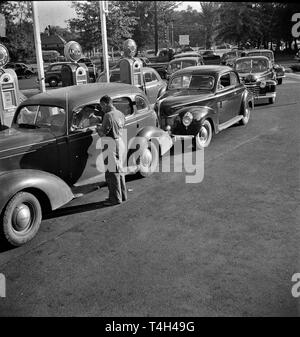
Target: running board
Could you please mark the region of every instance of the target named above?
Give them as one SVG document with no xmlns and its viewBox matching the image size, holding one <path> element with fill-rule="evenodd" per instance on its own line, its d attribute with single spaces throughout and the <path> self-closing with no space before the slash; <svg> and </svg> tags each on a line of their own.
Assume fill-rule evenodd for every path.
<svg viewBox="0 0 300 337">
<path fill-rule="evenodd" d="M 243 117 L 243 115 L 239 115 L 231 119 L 226 122 L 223 123 L 218 126 L 218 131 L 221 131 L 233 125 L 234 124 L 238 123 Z"/>
</svg>

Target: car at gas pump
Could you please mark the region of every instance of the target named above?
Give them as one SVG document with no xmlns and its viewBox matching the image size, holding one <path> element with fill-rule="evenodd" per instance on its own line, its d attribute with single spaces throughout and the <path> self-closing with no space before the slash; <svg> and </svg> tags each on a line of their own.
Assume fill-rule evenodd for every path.
<svg viewBox="0 0 300 337">
<path fill-rule="evenodd" d="M 35 95 L 20 104 L 16 110 L 11 128 L 0 131 L 0 231 L 3 239 L 14 246 L 20 246 L 31 240 L 39 230 L 43 215 L 56 209 L 66 204 L 74 198 L 74 188 L 100 182 L 104 175 L 104 168 L 99 164 L 101 151 L 99 147 L 99 137 L 96 130 L 102 119 L 103 114 L 99 102 L 100 96 L 109 95 L 113 100 L 113 105 L 124 113 L 126 121 L 125 128 L 127 136 L 124 142 L 133 146 L 128 145 L 128 156 L 132 161 L 127 161 L 128 174 L 139 172 L 144 176 L 150 175 L 151 166 L 157 163 L 159 154 L 163 155 L 173 145 L 168 133 L 158 127 L 159 123 L 156 114 L 144 92 L 132 85 L 117 83 L 89 83 L 84 85 L 76 85 L 60 88 Z M 159 149 L 150 145 L 154 142 L 159 145 Z"/>
</svg>

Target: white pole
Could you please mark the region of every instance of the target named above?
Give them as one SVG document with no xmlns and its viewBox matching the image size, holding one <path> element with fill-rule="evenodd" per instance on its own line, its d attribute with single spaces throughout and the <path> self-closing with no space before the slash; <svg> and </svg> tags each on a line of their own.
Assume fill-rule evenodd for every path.
<svg viewBox="0 0 300 337">
<path fill-rule="evenodd" d="M 44 70 L 42 54 L 41 42 L 40 35 L 40 31 L 38 14 L 37 5 L 36 1 L 32 1 L 33 22 L 34 34 L 35 43 L 36 55 L 37 63 L 38 77 L 38 81 L 40 86 L 40 90 L 41 92 L 45 92 L 46 91 L 45 84 Z"/>
<path fill-rule="evenodd" d="M 106 10 L 104 6 L 105 6 L 105 1 L 99 1 L 100 11 L 101 26 L 102 44 L 102 53 L 104 69 L 105 74 L 106 82 L 109 82 L 109 71 L 108 52 L 107 38 L 106 23 Z"/>
</svg>

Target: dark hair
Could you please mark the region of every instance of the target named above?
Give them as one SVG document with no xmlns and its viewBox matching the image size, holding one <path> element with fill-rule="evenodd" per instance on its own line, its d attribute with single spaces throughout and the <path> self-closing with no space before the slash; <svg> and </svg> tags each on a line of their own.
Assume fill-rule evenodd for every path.
<svg viewBox="0 0 300 337">
<path fill-rule="evenodd" d="M 110 96 L 106 95 L 105 94 L 102 98 L 101 96 L 100 103 L 102 102 L 106 104 L 111 104 L 112 102 L 112 100 Z"/>
</svg>

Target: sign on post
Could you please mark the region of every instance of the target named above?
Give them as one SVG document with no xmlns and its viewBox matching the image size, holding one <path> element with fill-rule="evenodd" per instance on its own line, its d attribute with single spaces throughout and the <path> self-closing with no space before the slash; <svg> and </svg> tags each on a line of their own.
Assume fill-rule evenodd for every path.
<svg viewBox="0 0 300 337">
<path fill-rule="evenodd" d="M 179 44 L 182 45 L 189 45 L 189 35 L 179 35 Z"/>
</svg>

